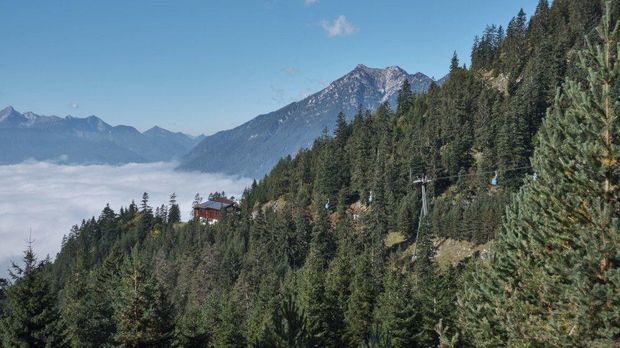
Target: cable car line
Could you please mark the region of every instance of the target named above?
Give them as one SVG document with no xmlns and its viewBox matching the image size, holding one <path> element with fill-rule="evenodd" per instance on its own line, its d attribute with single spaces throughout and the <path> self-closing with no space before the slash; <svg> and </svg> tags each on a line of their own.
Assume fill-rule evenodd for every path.
<svg viewBox="0 0 620 348">
<path fill-rule="evenodd" d="M 497 186 L 497 182 L 499 174 L 499 170 L 495 170 L 493 171 L 479 172 L 474 174 L 454 175 L 450 176 L 438 177 L 434 179 L 429 179 L 425 176 L 421 178 L 419 177 L 412 182 L 416 184 L 420 184 L 422 193 L 422 205 L 418 225 L 414 247 L 413 254 L 410 262 L 415 262 L 416 258 L 417 246 L 419 238 L 420 230 L 422 223 L 423 218 L 428 214 L 426 191 L 425 185 L 430 182 L 449 179 L 456 178 L 465 177 L 480 176 L 486 174 L 495 174 L 491 181 L 491 185 Z M 527 166 L 516 167 L 501 171 L 503 172 L 510 172 L 520 170 L 533 168 L 529 165 Z M 536 178 L 536 172 L 534 172 L 534 178 Z"/>
<path fill-rule="evenodd" d="M 533 167 L 529 164 L 528 166 L 524 166 L 511 168 L 503 170 L 495 170 L 491 171 L 479 172 L 471 174 L 456 175 L 446 176 L 429 179 L 427 179 L 427 182 L 431 182 L 449 179 L 459 178 L 460 177 L 464 177 L 481 176 L 485 174 L 493 174 L 501 172 L 510 172 L 525 169 L 529 169 Z"/>
</svg>

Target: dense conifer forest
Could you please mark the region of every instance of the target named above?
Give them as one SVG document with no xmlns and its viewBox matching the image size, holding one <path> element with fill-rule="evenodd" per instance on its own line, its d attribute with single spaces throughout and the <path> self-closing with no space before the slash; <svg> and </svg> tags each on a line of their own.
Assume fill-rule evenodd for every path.
<svg viewBox="0 0 620 348">
<path fill-rule="evenodd" d="M 602 1 L 542 0 L 530 19 L 522 10 L 505 27 L 490 25 L 473 42 L 471 67 L 463 66 L 455 54 L 446 83 L 431 86 L 427 93 L 414 94 L 405 82 L 394 111 L 387 104 L 372 112 L 360 110 L 350 122 L 340 114 L 336 130 L 317 139 L 312 148 L 281 160 L 269 174 L 245 190 L 238 213 L 223 213 L 219 222 L 210 226 L 197 221 L 180 221 L 180 209 L 173 194 L 169 203 L 153 208 L 146 192 L 139 204 L 133 203 L 117 212 L 106 206 L 99 215 L 72 228 L 55 260 L 38 260 L 29 246 L 22 262 L 13 266 L 12 279 L 0 283 L 0 333 L 4 347 L 118 347 L 325 347 L 614 346 L 620 344 L 620 126 L 618 118 L 620 60 L 616 26 L 620 5 L 612 1 L 606 14 Z M 448 264 L 437 262 L 439 248 L 444 241 L 466 242 L 480 249 Z M 423 178 L 429 214 L 422 214 L 422 183 Z"/>
</svg>

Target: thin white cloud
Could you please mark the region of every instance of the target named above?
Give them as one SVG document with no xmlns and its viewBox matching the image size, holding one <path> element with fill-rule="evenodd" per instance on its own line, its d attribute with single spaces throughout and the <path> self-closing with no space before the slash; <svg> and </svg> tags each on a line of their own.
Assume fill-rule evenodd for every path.
<svg viewBox="0 0 620 348">
<path fill-rule="evenodd" d="M 352 23 L 348 21 L 344 15 L 340 15 L 333 21 L 324 20 L 321 22 L 321 26 L 327 34 L 328 36 L 332 37 L 352 35 L 360 29 L 355 27 Z"/>
<path fill-rule="evenodd" d="M 318 1 L 316 0 L 304 0 L 304 4 L 307 6 L 311 6 L 315 4 Z"/>
<path fill-rule="evenodd" d="M 251 183 L 250 179 L 214 174 L 176 172 L 173 163 L 130 164 L 119 166 L 98 165 L 84 166 L 66 166 L 43 162 L 34 162 L 15 165 L 0 166 L 0 238 L 0 278 L 4 276 L 10 260 L 21 262 L 21 256 L 31 229 L 35 252 L 43 259 L 47 254 L 53 257 L 59 251 L 63 235 L 68 234 L 72 226 L 93 216 L 98 216 L 108 202 L 117 213 L 121 206 L 126 206 L 133 200 L 139 202 L 143 192 L 149 192 L 151 206 L 160 206 L 167 203 L 171 193 L 176 192 L 184 220 L 189 217 L 192 199 L 197 191 L 205 198 L 210 192 L 221 191 L 238 198 L 245 187 Z"/>
<path fill-rule="evenodd" d="M 296 67 L 290 66 L 286 67 L 281 70 L 286 74 L 290 76 L 292 76 L 296 75 L 299 71 Z"/>
<path fill-rule="evenodd" d="M 76 109 L 78 109 L 80 106 L 80 104 L 76 102 L 73 102 L 70 104 L 71 108 Z"/>
</svg>

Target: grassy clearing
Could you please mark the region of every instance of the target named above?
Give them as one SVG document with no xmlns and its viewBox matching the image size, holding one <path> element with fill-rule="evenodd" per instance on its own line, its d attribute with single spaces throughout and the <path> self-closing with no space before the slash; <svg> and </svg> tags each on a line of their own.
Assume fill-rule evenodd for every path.
<svg viewBox="0 0 620 348">
<path fill-rule="evenodd" d="M 397 231 L 392 231 L 394 232 L 390 232 L 385 238 L 384 241 L 384 245 L 388 248 L 390 248 L 405 241 L 407 239 L 406 238 L 402 233 Z"/>
<path fill-rule="evenodd" d="M 468 241 L 461 241 L 442 238 L 440 239 L 434 239 L 433 243 L 436 249 L 434 260 L 440 268 L 446 269 L 450 266 L 454 266 L 468 257 L 472 256 L 477 252 L 483 252 L 487 251 L 492 242 L 480 245 L 476 245 Z M 413 243 L 401 254 L 401 259 L 411 259 L 415 247 L 415 243 Z"/>
</svg>

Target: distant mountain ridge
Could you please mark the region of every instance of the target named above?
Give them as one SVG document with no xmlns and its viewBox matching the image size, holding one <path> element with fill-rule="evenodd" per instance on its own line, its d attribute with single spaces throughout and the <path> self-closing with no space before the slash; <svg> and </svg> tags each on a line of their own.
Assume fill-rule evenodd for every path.
<svg viewBox="0 0 620 348">
<path fill-rule="evenodd" d="M 31 112 L 20 113 L 10 106 L 0 110 L 0 164 L 14 164 L 29 160 L 48 160 L 71 164 L 120 164 L 134 162 L 146 162 L 167 161 L 179 159 L 205 137 L 201 136 L 196 137 L 178 132 L 174 133 L 156 126 L 142 133 L 130 126 L 112 126 L 95 116 L 82 118 L 70 116 L 63 117 L 38 115 Z"/>
<path fill-rule="evenodd" d="M 233 129 L 219 132 L 204 139 L 184 157 L 180 169 L 234 174 L 260 178 L 272 168 L 282 156 L 297 153 L 300 149 L 309 147 L 326 127 L 330 132 L 334 129 L 336 118 L 339 112 L 343 111 L 349 121 L 360 108 L 372 110 L 386 102 L 395 107 L 398 94 L 404 81 L 408 80 L 414 93 L 426 91 L 434 80 L 422 73 L 409 74 L 397 65 L 382 69 L 369 67 L 360 64 L 347 74 L 333 82 L 324 89 L 300 101 L 292 103 L 276 111 L 261 115 Z"/>
</svg>

